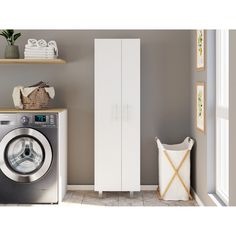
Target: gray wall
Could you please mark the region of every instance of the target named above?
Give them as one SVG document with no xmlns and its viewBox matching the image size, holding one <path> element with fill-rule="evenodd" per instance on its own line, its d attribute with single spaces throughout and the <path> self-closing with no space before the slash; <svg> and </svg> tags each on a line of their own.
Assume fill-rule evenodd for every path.
<svg viewBox="0 0 236 236">
<path fill-rule="evenodd" d="M 215 127 L 214 129 L 215 115 L 215 36 L 214 38 L 215 32 L 213 31 L 207 31 L 206 44 L 206 65 L 204 71 L 196 71 L 196 32 L 195 30 L 191 32 L 191 82 L 190 88 L 191 94 L 191 136 L 196 140 L 192 153 L 192 186 L 193 188 L 205 205 L 214 205 L 214 204 L 207 194 L 214 191 L 214 161 L 215 157 L 214 152 L 215 148 L 214 147 Z M 196 82 L 205 82 L 206 90 L 206 105 L 205 103 L 206 111 L 206 129 L 204 133 L 196 129 Z"/>
<path fill-rule="evenodd" d="M 191 32 L 191 88 L 192 99 L 191 106 L 191 134 L 196 141 L 196 144 L 192 153 L 192 186 L 205 205 L 215 205 L 209 197 L 208 193 L 215 193 L 215 90 L 216 86 L 215 79 L 215 30 L 207 30 L 207 40 L 206 44 L 207 52 L 206 64 L 207 64 L 205 71 L 197 72 L 195 68 L 196 62 L 195 49 L 196 51 L 195 42 L 195 31 Z M 236 97 L 235 93 L 236 87 L 236 80 L 235 82 L 236 72 L 235 64 L 236 58 L 236 30 L 230 30 L 230 44 L 229 48 L 230 52 L 230 66 L 229 71 L 230 89 L 229 91 L 230 95 L 229 102 L 230 100 L 229 109 L 230 129 L 229 138 L 230 142 L 229 151 L 229 172 L 229 206 L 236 206 L 236 187 L 235 182 L 236 176 L 235 172 L 236 166 L 235 150 L 236 130 L 236 109 L 235 105 Z M 196 93 L 195 88 L 197 81 L 204 81 L 206 84 L 206 93 L 207 97 L 206 110 L 206 131 L 204 134 L 195 129 L 195 97 Z"/>
<path fill-rule="evenodd" d="M 157 184 L 157 149 L 153 138 L 157 136 L 164 142 L 174 143 L 182 141 L 190 132 L 190 98 L 190 76 L 190 56 L 189 52 L 190 36 L 190 31 L 168 30 L 164 31 L 158 30 L 151 31 L 147 30 L 138 31 L 134 30 L 122 31 L 118 30 L 112 31 L 102 31 L 62 30 L 58 31 L 46 30 L 33 30 L 31 31 L 22 31 L 23 36 L 17 41 L 21 49 L 21 57 L 24 44 L 28 38 L 43 38 L 47 40 L 55 39 L 59 47 L 60 57 L 67 60 L 68 64 L 62 65 L 0 65 L 0 107 L 12 107 L 12 90 L 15 85 L 30 85 L 41 80 L 48 82 L 56 88 L 56 98 L 52 106 L 61 107 L 67 107 L 69 111 L 69 145 L 68 170 L 69 184 L 93 184 L 94 173 L 94 140 L 93 114 L 94 105 L 93 101 L 94 83 L 94 51 L 93 42 L 94 38 L 141 38 L 141 184 Z M 5 44 L 4 40 L 0 38 L 0 58 L 2 58 Z M 199 145 L 205 145 L 205 139 L 199 141 Z M 197 183 L 202 179 L 199 175 Z M 204 164 L 202 159 L 199 164 Z"/>
<path fill-rule="evenodd" d="M 235 65 L 236 59 L 236 30 L 231 30 L 230 33 L 229 37 L 230 46 L 229 44 L 230 49 L 230 53 L 229 58 L 230 58 L 229 79 L 229 83 L 230 87 L 229 94 L 230 92 L 229 103 L 229 138 L 230 142 L 229 147 L 229 162 L 230 170 L 229 168 L 230 173 L 229 180 L 229 204 L 232 206 L 236 206 L 236 182 L 235 184 L 236 178 L 236 157 L 235 153 L 236 131 L 236 108 L 235 104 L 236 98 L 236 92 L 235 94 L 236 88 L 236 69 Z"/>
</svg>

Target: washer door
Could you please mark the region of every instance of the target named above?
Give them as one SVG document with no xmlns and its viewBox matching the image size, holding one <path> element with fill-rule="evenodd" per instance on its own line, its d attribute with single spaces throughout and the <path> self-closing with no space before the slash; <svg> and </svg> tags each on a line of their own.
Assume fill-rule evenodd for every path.
<svg viewBox="0 0 236 236">
<path fill-rule="evenodd" d="M 47 139 L 43 134 L 36 130 L 29 128 L 20 128 L 10 132 L 4 137 L 0 143 L 0 168 L 5 175 L 9 178 L 17 182 L 21 182 L 28 183 L 35 181 L 39 179 L 49 170 L 52 160 L 52 150 L 50 145 Z"/>
</svg>

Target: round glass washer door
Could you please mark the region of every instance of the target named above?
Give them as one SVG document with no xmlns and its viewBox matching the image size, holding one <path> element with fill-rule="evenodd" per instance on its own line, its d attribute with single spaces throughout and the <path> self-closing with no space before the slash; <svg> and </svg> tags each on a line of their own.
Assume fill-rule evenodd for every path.
<svg viewBox="0 0 236 236">
<path fill-rule="evenodd" d="M 5 154 L 5 160 L 11 169 L 20 174 L 30 174 L 36 171 L 42 166 L 44 159 L 44 151 L 42 147 L 38 141 L 32 137 L 22 136 L 23 137 L 18 137 L 9 142 L 6 149 Z"/>
<path fill-rule="evenodd" d="M 9 178 L 17 182 L 31 182 L 35 181 L 39 179 L 47 172 L 50 167 L 52 160 L 52 152 L 51 147 L 47 139 L 43 134 L 36 130 L 29 128 L 19 128 L 8 133 L 2 140 L 0 144 L 0 167 L 3 173 Z"/>
</svg>

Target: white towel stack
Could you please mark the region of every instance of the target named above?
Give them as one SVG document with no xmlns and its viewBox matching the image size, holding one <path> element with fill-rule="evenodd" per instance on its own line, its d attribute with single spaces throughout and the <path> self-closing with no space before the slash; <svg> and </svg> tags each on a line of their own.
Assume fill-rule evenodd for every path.
<svg viewBox="0 0 236 236">
<path fill-rule="evenodd" d="M 25 48 L 24 55 L 25 59 L 54 59 L 58 57 L 58 50 L 56 41 L 51 41 L 47 43 L 44 39 L 37 40 L 35 39 L 29 39 L 27 45 L 26 43 Z"/>
</svg>

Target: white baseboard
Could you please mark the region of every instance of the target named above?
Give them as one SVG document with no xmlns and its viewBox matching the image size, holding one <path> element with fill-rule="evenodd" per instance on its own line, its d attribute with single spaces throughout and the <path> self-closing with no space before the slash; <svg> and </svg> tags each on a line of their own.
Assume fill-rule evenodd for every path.
<svg viewBox="0 0 236 236">
<path fill-rule="evenodd" d="M 201 200 L 197 194 L 191 186 L 191 192 L 193 197 L 199 206 L 204 206 L 203 202 Z"/>
<path fill-rule="evenodd" d="M 77 191 L 81 190 L 85 191 L 94 190 L 94 185 L 67 185 L 67 190 L 73 191 Z M 144 191 L 153 191 L 157 190 L 158 185 L 141 185 L 141 190 Z"/>
<path fill-rule="evenodd" d="M 217 196 L 217 195 L 213 193 L 209 193 L 208 195 L 214 203 L 215 205 L 220 207 L 225 206 L 227 205 L 218 197 L 220 196 Z"/>
</svg>

